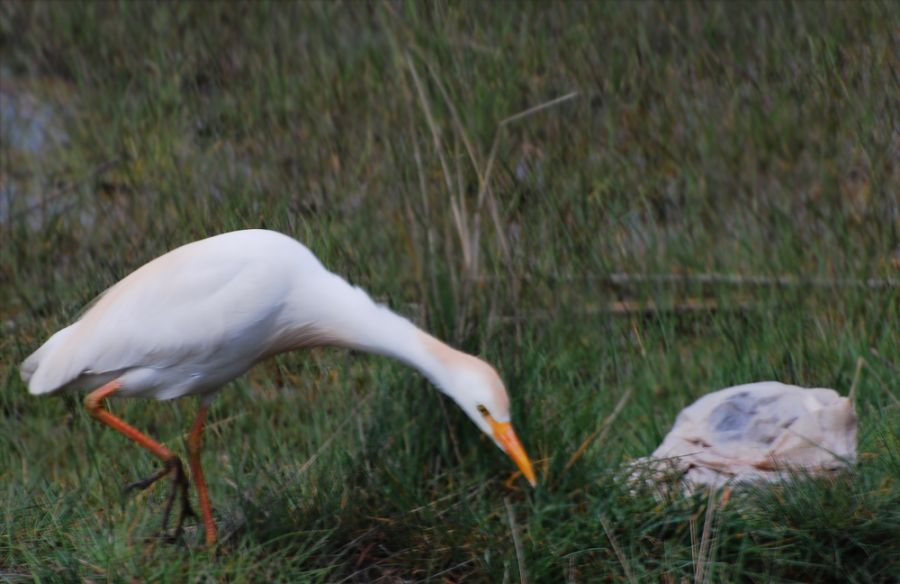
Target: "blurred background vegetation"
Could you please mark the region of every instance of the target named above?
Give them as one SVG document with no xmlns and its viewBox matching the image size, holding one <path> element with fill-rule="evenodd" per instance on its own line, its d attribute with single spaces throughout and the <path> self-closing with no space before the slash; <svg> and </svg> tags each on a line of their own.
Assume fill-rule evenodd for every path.
<svg viewBox="0 0 900 584">
<path fill-rule="evenodd" d="M 564 3 L 408 2 L 262 3 L 27 2 L 0 2 L 0 380 L 0 580 L 26 580 L 449 581 L 895 581 L 900 571 L 900 461 L 898 308 L 900 144 L 900 8 L 888 1 L 803 3 Z M 496 364 L 511 391 L 518 430 L 541 470 L 541 486 L 530 491 L 468 420 L 415 373 L 382 359 L 330 349 L 282 356 L 227 387 L 213 409 L 205 456 L 215 511 L 227 537 L 217 558 L 204 551 L 192 525 L 186 547 L 145 540 L 157 527 L 165 488 L 122 502 L 121 487 L 154 469 L 155 460 L 85 416 L 77 396 L 42 400 L 27 395 L 17 364 L 101 291 L 145 262 L 179 244 L 249 226 L 276 229 L 302 240 L 330 267 L 439 336 Z M 624 483 L 620 465 L 654 450 L 681 408 L 709 390 L 763 379 L 856 392 L 861 458 L 853 472 L 834 480 L 802 478 L 784 487 L 754 490 L 722 507 L 705 497 L 659 500 Z M 179 450 L 196 404 L 116 403 L 116 412 Z"/>
</svg>

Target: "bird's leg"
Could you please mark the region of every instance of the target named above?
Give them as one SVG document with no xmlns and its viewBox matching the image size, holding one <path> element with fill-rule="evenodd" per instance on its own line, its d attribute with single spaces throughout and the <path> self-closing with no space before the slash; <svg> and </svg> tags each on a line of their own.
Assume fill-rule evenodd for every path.
<svg viewBox="0 0 900 584">
<path fill-rule="evenodd" d="M 205 531 L 207 545 L 211 546 L 215 544 L 217 537 L 216 525 L 213 517 L 206 484 L 202 469 L 200 455 L 202 444 L 202 434 L 207 414 L 208 406 L 201 403 L 198 413 L 189 435 L 187 444 L 188 446 L 189 462 L 197 490 Z"/>
<path fill-rule="evenodd" d="M 181 462 L 175 454 L 166 447 L 109 412 L 104 406 L 105 399 L 118 390 L 122 385 L 117 379 L 86 395 L 83 403 L 91 416 L 139 444 L 164 462 L 164 467 L 149 477 L 126 487 L 126 492 L 135 489 L 145 489 L 169 474 L 173 474 L 173 486 L 164 511 L 162 530 L 166 530 L 171 507 L 175 497 L 181 492 L 181 510 L 175 535 L 176 539 L 180 534 L 184 518 L 194 514 L 190 506 L 188 495 L 188 483 Z"/>
</svg>

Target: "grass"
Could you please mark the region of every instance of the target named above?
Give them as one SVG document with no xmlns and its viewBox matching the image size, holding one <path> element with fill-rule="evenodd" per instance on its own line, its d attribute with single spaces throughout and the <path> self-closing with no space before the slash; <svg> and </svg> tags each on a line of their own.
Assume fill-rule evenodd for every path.
<svg viewBox="0 0 900 584">
<path fill-rule="evenodd" d="M 900 355 L 897 275 L 900 239 L 897 29 L 900 13 L 896 3 L 463 3 L 55 4 L 5 1 L 0 5 L 0 87 L 4 113 L 0 178 L 0 412 L 0 579 L 7 581 L 484 581 L 488 582 L 723 581 L 886 582 L 900 575 Z M 178 244 L 224 231 L 263 225 L 306 241 L 328 266 L 445 339 L 496 364 L 511 391 L 517 428 L 540 470 L 541 484 L 532 491 L 461 413 L 414 372 L 384 359 L 333 349 L 280 356 L 226 387 L 212 408 L 204 458 L 217 518 L 227 537 L 215 558 L 198 545 L 202 533 L 191 526 L 184 547 L 145 539 L 158 529 L 164 488 L 122 501 L 121 487 L 156 468 L 153 458 L 88 418 L 75 395 L 43 400 L 28 396 L 16 366 L 50 334 L 74 319 L 90 299 L 134 268 Z M 837 479 L 804 479 L 739 495 L 723 507 L 707 495 L 659 500 L 626 484 L 621 464 L 653 451 L 683 407 L 710 390 L 768 378 L 849 392 L 859 358 L 864 360 L 856 388 L 860 456 L 853 471 Z M 181 452 L 196 403 L 115 402 L 114 411 Z M 632 392 L 615 419 L 565 468 L 579 446 L 602 425 L 626 392 Z"/>
</svg>

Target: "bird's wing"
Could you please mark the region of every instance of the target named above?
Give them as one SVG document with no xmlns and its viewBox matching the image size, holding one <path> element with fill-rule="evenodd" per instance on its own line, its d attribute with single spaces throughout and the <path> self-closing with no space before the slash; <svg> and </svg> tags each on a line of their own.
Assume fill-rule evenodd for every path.
<svg viewBox="0 0 900 584">
<path fill-rule="evenodd" d="M 222 256 L 198 258 L 188 253 L 166 255 L 145 265 L 108 290 L 79 321 L 56 334 L 23 365 L 23 373 L 29 368 L 29 391 L 34 394 L 54 392 L 85 373 L 101 374 L 141 367 L 164 369 L 189 359 L 202 359 L 204 355 L 212 355 L 222 347 L 244 342 L 246 352 L 266 350 L 262 324 L 277 315 L 282 307 L 290 286 L 289 279 L 280 266 L 264 261 L 248 261 L 244 258 Z"/>
</svg>

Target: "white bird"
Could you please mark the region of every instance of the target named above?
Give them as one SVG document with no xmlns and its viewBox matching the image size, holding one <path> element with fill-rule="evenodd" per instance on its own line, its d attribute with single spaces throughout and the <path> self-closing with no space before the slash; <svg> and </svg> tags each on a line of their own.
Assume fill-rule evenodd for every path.
<svg viewBox="0 0 900 584">
<path fill-rule="evenodd" d="M 187 494 L 187 481 L 179 459 L 172 451 L 107 411 L 103 401 L 110 396 L 170 399 L 196 394 L 202 401 L 188 440 L 189 463 L 197 487 L 207 544 L 216 543 L 216 528 L 199 459 L 202 433 L 210 401 L 227 382 L 241 375 L 258 362 L 279 353 L 312 346 L 336 345 L 393 357 L 417 369 L 460 406 L 467 415 L 509 455 L 532 485 L 536 485 L 532 465 L 511 425 L 509 397 L 499 376 L 487 362 L 449 347 L 382 305 L 378 305 L 362 290 L 327 270 L 306 246 L 283 234 L 260 229 L 227 233 L 184 245 L 147 263 L 107 290 L 77 322 L 57 332 L 21 364 L 21 373 L 31 394 L 44 395 L 67 391 L 90 391 L 83 403 L 92 416 L 143 446 L 164 462 L 162 470 L 128 488 L 145 488 L 166 475 L 173 474 L 172 491 L 163 514 L 164 531 L 176 492 L 182 497 L 176 537 L 186 515 L 192 514 Z"/>
</svg>

